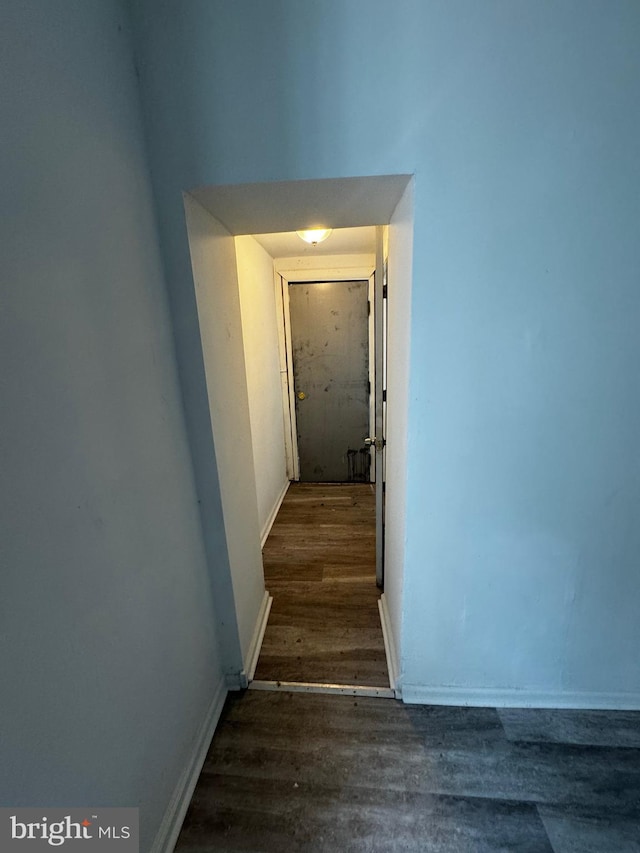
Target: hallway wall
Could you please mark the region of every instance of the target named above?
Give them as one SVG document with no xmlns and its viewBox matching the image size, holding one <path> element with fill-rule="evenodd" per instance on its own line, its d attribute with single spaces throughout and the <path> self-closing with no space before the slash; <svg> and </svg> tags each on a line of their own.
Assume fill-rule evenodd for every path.
<svg viewBox="0 0 640 853">
<path fill-rule="evenodd" d="M 142 851 L 148 850 L 203 723 L 223 697 L 222 666 L 181 399 L 142 132 L 128 18 L 120 2 L 87 3 L 82 0 L 13 0 L 3 3 L 0 66 L 2 156 L 0 160 L 0 250 L 2 269 L 0 363 L 2 372 L 1 615 L 0 803 L 4 806 L 140 806 Z"/>
<path fill-rule="evenodd" d="M 247 385 L 260 531 L 264 535 L 288 483 L 285 454 L 283 410 L 274 278 L 273 259 L 253 237 L 248 235 L 235 238 L 244 350 L 247 379 Z"/>
<path fill-rule="evenodd" d="M 388 228 L 387 373 L 387 439 L 385 511 L 386 515 L 385 536 L 385 573 L 384 594 L 389 613 L 395 653 L 400 658 L 394 662 L 401 681 L 403 640 L 402 633 L 405 607 L 403 598 L 404 590 L 405 544 L 406 490 L 409 462 L 407 451 L 407 422 L 408 418 L 411 321 L 411 305 L 413 238 L 413 184 L 409 184 L 396 208 Z"/>
<path fill-rule="evenodd" d="M 184 202 L 199 319 L 211 425 L 224 521 L 225 547 L 218 555 L 213 568 L 214 589 L 221 591 L 225 603 L 218 611 L 226 670 L 230 688 L 242 687 L 237 677 L 243 668 L 247 668 L 255 628 L 265 591 L 260 544 L 260 533 L 243 342 L 243 334 L 234 239 L 227 230 L 192 198 L 186 194 Z"/>
<path fill-rule="evenodd" d="M 639 624 L 640 478 L 637 438 L 640 427 L 640 388 L 637 383 L 640 243 L 640 173 L 638 169 L 640 65 L 638 4 L 627 0 L 568 0 L 563 4 L 465 0 L 366 4 L 337 2 L 240 2 L 134 0 L 134 10 L 146 125 L 182 373 L 189 374 L 189 279 L 185 269 L 180 194 L 184 188 L 230 183 L 396 173 L 416 173 L 407 460 L 403 657 L 404 696 L 410 700 L 497 703 L 640 705 Z M 201 417 L 194 382 L 184 392 L 190 423 Z"/>
</svg>

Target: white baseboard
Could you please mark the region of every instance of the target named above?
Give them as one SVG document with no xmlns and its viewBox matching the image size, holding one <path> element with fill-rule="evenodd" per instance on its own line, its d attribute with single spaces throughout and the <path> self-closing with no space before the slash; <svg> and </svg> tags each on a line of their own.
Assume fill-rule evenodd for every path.
<svg viewBox="0 0 640 853">
<path fill-rule="evenodd" d="M 530 708 L 596 710 L 640 710 L 640 693 L 612 693 L 573 691 L 549 691 L 506 689 L 447 687 L 432 687 L 407 683 L 402 684 L 402 698 L 405 703 L 416 704 L 510 708 Z"/>
<path fill-rule="evenodd" d="M 388 608 L 384 592 L 378 601 L 386 658 L 391 688 L 394 692 L 395 698 L 400 699 L 402 695 L 399 677 L 399 663 L 395 647 Z"/>
<path fill-rule="evenodd" d="M 253 637 L 245 659 L 244 670 L 248 684 L 253 679 L 261 648 L 273 599 L 265 589 L 264 595 L 256 621 Z M 246 683 L 242 686 L 247 687 Z"/>
<path fill-rule="evenodd" d="M 205 759 L 227 695 L 227 690 L 224 678 L 219 683 L 194 743 L 191 755 L 177 783 L 151 848 L 151 853 L 172 853 L 176 843 Z"/>
<path fill-rule="evenodd" d="M 287 480 L 264 526 L 261 537 L 261 548 L 264 546 L 285 496 L 291 482 Z"/>
</svg>

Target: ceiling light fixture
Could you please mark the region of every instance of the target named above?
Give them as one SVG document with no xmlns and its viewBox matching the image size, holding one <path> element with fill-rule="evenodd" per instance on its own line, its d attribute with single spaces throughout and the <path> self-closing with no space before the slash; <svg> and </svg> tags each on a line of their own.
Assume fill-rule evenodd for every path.
<svg viewBox="0 0 640 853">
<path fill-rule="evenodd" d="M 332 232 L 332 229 L 313 229 L 309 230 L 297 231 L 298 236 L 304 241 L 315 246 L 319 243 L 327 239 Z"/>
</svg>

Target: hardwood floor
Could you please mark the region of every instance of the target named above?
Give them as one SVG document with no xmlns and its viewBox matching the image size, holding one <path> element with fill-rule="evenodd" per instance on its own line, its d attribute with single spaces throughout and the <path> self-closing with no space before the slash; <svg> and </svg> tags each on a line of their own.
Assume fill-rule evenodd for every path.
<svg viewBox="0 0 640 853">
<path fill-rule="evenodd" d="M 380 594 L 375 581 L 375 495 L 370 484 L 312 484 L 292 483 L 263 550 L 266 587 L 273 597 L 273 603 L 255 675 L 255 680 L 348 684 L 388 688 L 389 682 L 377 601 Z"/>
<path fill-rule="evenodd" d="M 640 713 L 620 712 L 477 708 L 405 705 L 392 699 L 249 690 L 229 695 L 200 776 L 176 846 L 176 853 L 240 851 L 255 853 L 335 851 L 441 853 L 640 853 Z M 256 676 L 266 680 L 353 682 L 387 681 L 374 575 L 373 495 L 367 486 L 294 485 L 289 493 L 265 549 L 265 572 L 274 603 Z"/>
<path fill-rule="evenodd" d="M 175 853 L 303 851 L 337 851 L 439 853 L 636 853 L 640 850 L 640 713 L 411 706 L 392 700 L 252 690 L 230 695 L 200 775 Z"/>
</svg>

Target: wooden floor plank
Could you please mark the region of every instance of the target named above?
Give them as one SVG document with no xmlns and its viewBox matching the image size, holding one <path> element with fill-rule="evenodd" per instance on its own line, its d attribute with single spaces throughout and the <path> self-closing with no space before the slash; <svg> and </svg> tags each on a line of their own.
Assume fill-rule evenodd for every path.
<svg viewBox="0 0 640 853">
<path fill-rule="evenodd" d="M 388 688 L 389 680 L 377 602 L 380 594 L 375 582 L 375 494 L 370 484 L 291 484 L 263 550 L 265 585 L 274 599 L 255 675 L 256 680 L 352 684 Z"/>
</svg>

